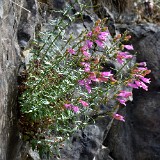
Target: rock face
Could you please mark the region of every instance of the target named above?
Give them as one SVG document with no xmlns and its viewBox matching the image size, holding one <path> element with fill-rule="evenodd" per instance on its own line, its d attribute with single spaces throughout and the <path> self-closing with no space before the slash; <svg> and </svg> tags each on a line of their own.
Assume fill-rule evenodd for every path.
<svg viewBox="0 0 160 160">
<path fill-rule="evenodd" d="M 10 159 L 8 155 L 12 155 L 10 148 L 11 146 L 13 147 L 10 142 L 15 140 L 16 139 L 16 135 L 15 128 L 16 128 L 15 121 L 15 116 L 17 100 L 17 88 L 16 81 L 18 64 L 19 50 L 18 46 L 16 32 L 17 34 L 17 26 L 18 26 L 21 13 L 21 8 L 18 12 L 14 10 L 18 9 L 14 6 L 8 1 L 2 2 L 1 0 L 0 15 L 0 31 L 1 29 L 0 35 L 1 39 L 0 40 L 0 111 L 1 109 L 0 116 L 0 159 L 3 160 Z M 14 139 L 12 139 L 13 135 L 13 130 L 14 132 Z"/>
<path fill-rule="evenodd" d="M 140 90 L 134 90 L 133 95 L 134 95 L 132 103 L 128 103 L 127 107 L 120 110 L 121 114 L 126 115 L 126 123 L 120 123 L 115 121 L 111 128 L 108 136 L 104 144 L 109 147 L 111 152 L 111 156 L 116 160 L 160 160 L 160 128 L 159 130 L 160 121 L 159 117 L 160 111 L 160 98 L 159 100 L 160 94 L 160 48 L 159 50 L 160 42 L 160 27 L 152 24 L 145 24 L 145 25 L 122 27 L 127 29 L 132 33 L 133 37 L 133 43 L 136 51 L 138 52 L 137 57 L 137 61 L 146 61 L 149 69 L 153 70 L 150 75 L 152 81 L 148 92 Z"/>
<path fill-rule="evenodd" d="M 13 3 L 10 1 L 0 1 L 0 57 L 0 160 L 14 160 L 16 156 L 16 154 L 18 150 L 19 136 L 17 126 L 17 76 L 19 68 L 21 62 L 20 57 L 20 49 L 18 44 L 17 35 L 19 31 L 20 24 L 22 24 L 22 16 L 27 16 L 29 13 L 31 16 L 33 19 L 32 12 L 33 14 L 32 9 L 28 8 L 31 12 L 30 13 L 21 7 L 25 2 L 29 3 L 30 2 L 29 6 L 31 7 L 31 4 L 37 2 L 33 0 L 27 1 L 23 1 L 17 0 Z M 33 36 L 34 29 L 30 30 L 30 31 L 28 35 L 31 37 Z M 34 28 L 34 26 L 35 25 L 29 26 Z M 25 20 L 30 18 L 29 18 L 25 18 Z M 25 42 L 27 43 L 29 39 Z M 29 27 L 27 27 L 28 29 L 29 31 Z"/>
<path fill-rule="evenodd" d="M 107 116 L 103 116 L 99 118 L 98 118 L 95 124 L 93 125 L 89 125 L 82 131 L 78 131 L 71 139 L 69 143 L 66 143 L 65 148 L 64 147 L 61 153 L 61 156 L 62 154 L 61 160 L 102 160 L 112 160 L 112 159 L 109 155 L 109 149 L 101 144 L 103 143 L 106 133 L 106 131 L 109 130 L 110 127 L 112 122 L 110 118 Z"/>
</svg>

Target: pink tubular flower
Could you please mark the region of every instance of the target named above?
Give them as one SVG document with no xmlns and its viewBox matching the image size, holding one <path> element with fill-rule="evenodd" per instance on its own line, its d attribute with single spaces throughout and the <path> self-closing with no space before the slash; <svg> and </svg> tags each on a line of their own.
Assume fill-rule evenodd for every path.
<svg viewBox="0 0 160 160">
<path fill-rule="evenodd" d="M 133 46 L 131 45 L 124 45 L 124 49 L 125 48 L 129 50 L 134 50 Z"/>
<path fill-rule="evenodd" d="M 107 77 L 108 78 L 102 77 L 97 78 L 98 80 L 98 82 L 107 82 L 109 78 Z"/>
<path fill-rule="evenodd" d="M 96 74 L 94 72 L 90 72 L 90 74 L 88 78 L 93 81 L 96 82 L 107 82 L 109 78 L 110 77 L 104 77 L 106 74 L 106 76 L 113 75 L 108 72 L 100 72 L 103 73 L 100 77 L 96 77 Z M 102 77 L 102 75 L 103 75 L 103 76 Z"/>
<path fill-rule="evenodd" d="M 85 72 L 90 72 L 90 64 L 85 62 L 80 63 L 85 67 Z"/>
<path fill-rule="evenodd" d="M 85 81 L 84 80 L 80 80 L 78 81 L 79 85 L 83 86 L 81 85 L 85 85 Z"/>
<path fill-rule="evenodd" d="M 125 120 L 123 116 L 118 114 L 115 114 L 114 112 L 113 117 L 113 118 L 121 121 L 125 122 Z"/>
<path fill-rule="evenodd" d="M 95 73 L 94 72 L 90 72 L 90 74 L 88 78 L 93 81 L 96 82 L 100 82 L 99 78 L 97 78 Z"/>
<path fill-rule="evenodd" d="M 71 104 L 64 104 L 65 108 L 68 109 L 73 110 L 74 113 L 75 111 L 75 113 L 79 112 L 79 107 L 77 106 L 75 106 Z"/>
<path fill-rule="evenodd" d="M 92 31 L 88 32 L 87 36 L 90 37 L 92 36 Z"/>
<path fill-rule="evenodd" d="M 89 94 L 90 92 L 91 94 L 91 88 L 89 84 L 91 84 L 92 83 L 90 79 L 83 79 L 85 80 L 80 80 L 78 81 L 79 85 L 84 86 L 85 86 L 85 87 Z"/>
<path fill-rule="evenodd" d="M 70 54 L 75 55 L 77 53 L 71 48 L 70 48 L 67 50 Z"/>
<path fill-rule="evenodd" d="M 129 97 L 132 96 L 132 92 L 130 92 L 122 90 L 122 92 L 121 90 L 119 94 L 117 94 L 118 98 L 117 99 L 119 102 L 120 103 L 126 106 L 126 103 Z"/>
<path fill-rule="evenodd" d="M 146 83 L 150 83 L 150 81 L 151 83 L 150 78 L 146 78 L 142 76 L 143 77 L 140 77 L 141 80 Z"/>
<path fill-rule="evenodd" d="M 148 86 L 144 83 L 148 83 L 152 82 L 150 80 L 150 78 L 145 78 L 144 76 L 150 73 L 151 71 L 147 69 L 146 64 L 145 62 L 140 62 L 142 63 L 137 63 L 137 66 L 139 67 L 134 68 L 132 71 L 132 77 L 133 75 L 132 80 L 133 80 L 132 83 L 128 83 L 128 87 L 129 85 L 130 87 L 138 89 L 138 88 L 142 88 L 147 91 L 148 91 Z"/>
<path fill-rule="evenodd" d="M 88 47 L 87 45 L 83 45 L 80 49 L 82 53 L 83 52 L 85 51 L 89 48 Z"/>
<path fill-rule="evenodd" d="M 137 67 L 137 70 L 140 71 L 146 71 L 148 69 L 145 67 Z"/>
<path fill-rule="evenodd" d="M 138 87 L 142 88 L 147 91 L 148 91 L 148 86 L 144 85 L 146 84 L 140 81 L 135 81 L 135 83 Z"/>
<path fill-rule="evenodd" d="M 98 34 L 98 39 L 101 41 L 106 41 L 107 37 L 109 34 L 108 32 L 100 32 L 99 36 Z"/>
<path fill-rule="evenodd" d="M 119 102 L 120 103 L 126 106 L 126 101 L 128 100 L 124 99 L 118 98 L 117 99 Z"/>
<path fill-rule="evenodd" d="M 145 83 L 141 82 L 141 86 L 144 90 L 148 91 L 148 87 Z"/>
<path fill-rule="evenodd" d="M 141 62 L 136 64 L 139 66 L 147 67 L 146 66 L 146 62 Z"/>
<path fill-rule="evenodd" d="M 72 108 L 72 104 L 64 104 L 65 108 L 67 109 L 71 109 Z"/>
<path fill-rule="evenodd" d="M 79 107 L 77 106 L 72 106 L 72 110 L 76 113 L 79 112 Z"/>
<path fill-rule="evenodd" d="M 132 88 L 138 89 L 138 86 L 134 83 L 128 83 L 128 87 L 129 86 Z"/>
<path fill-rule="evenodd" d="M 129 59 L 133 58 L 133 56 L 128 54 L 128 52 L 118 52 L 117 56 L 117 60 L 120 64 L 124 64 L 122 63 L 126 60 L 124 59 Z"/>
<path fill-rule="evenodd" d="M 82 52 L 85 57 L 90 57 L 91 56 L 89 52 L 85 51 Z"/>
<path fill-rule="evenodd" d="M 104 43 L 103 42 L 99 40 L 95 40 L 96 43 L 99 47 L 104 48 Z"/>
<path fill-rule="evenodd" d="M 91 94 L 91 88 L 89 84 L 86 84 L 85 87 L 89 94 L 90 92 Z"/>
<path fill-rule="evenodd" d="M 88 107 L 90 105 L 88 103 L 82 100 L 79 100 L 79 101 L 83 106 L 84 107 Z"/>
<path fill-rule="evenodd" d="M 92 48 L 93 44 L 93 42 L 89 40 L 85 40 L 87 41 L 85 42 L 88 47 L 88 49 Z"/>
<path fill-rule="evenodd" d="M 121 93 L 118 94 L 118 96 L 122 97 L 127 98 L 131 96 L 132 96 L 132 92 L 128 92 L 123 90 L 119 92 Z"/>
<path fill-rule="evenodd" d="M 101 76 L 104 77 L 108 77 L 113 76 L 113 73 L 112 75 L 110 71 L 108 72 L 101 72 Z"/>
<path fill-rule="evenodd" d="M 96 81 L 96 74 L 94 72 L 90 72 L 89 75 L 89 77 L 88 78 L 93 81 Z"/>
</svg>

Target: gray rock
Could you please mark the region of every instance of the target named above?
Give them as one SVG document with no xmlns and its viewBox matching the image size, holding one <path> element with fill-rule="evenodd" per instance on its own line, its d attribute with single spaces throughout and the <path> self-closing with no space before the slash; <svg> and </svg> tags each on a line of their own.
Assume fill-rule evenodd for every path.
<svg viewBox="0 0 160 160">
<path fill-rule="evenodd" d="M 14 160 L 19 151 L 20 143 L 17 122 L 18 122 L 17 117 L 18 113 L 17 112 L 17 81 L 18 69 L 21 62 L 20 50 L 17 39 L 18 25 L 20 28 L 22 16 L 26 17 L 25 9 L 21 7 L 25 3 L 31 4 L 37 2 L 33 0 L 31 1 L 15 0 L 13 4 L 12 1 L 0 1 L 0 57 L 0 160 Z M 34 29 L 30 29 L 30 35 L 33 35 Z M 26 23 L 27 28 L 35 26 L 33 25 L 27 26 Z M 29 6 L 35 9 L 33 4 Z M 34 16 L 36 13 L 31 11 Z M 28 8 L 29 10 L 32 8 Z M 20 32 L 19 35 L 20 37 Z"/>
<path fill-rule="evenodd" d="M 68 143 L 66 141 L 65 147 L 62 149 L 61 154 L 62 155 L 61 160 L 66 160 L 64 159 L 71 160 L 112 160 L 109 156 L 109 149 L 108 149 L 102 145 L 102 144 L 107 133 L 110 127 L 112 122 L 110 118 L 106 116 L 102 116 L 102 117 L 97 119 L 95 124 L 93 125 L 89 125 L 82 131 L 78 131 L 71 139 Z"/>
<path fill-rule="evenodd" d="M 38 22 L 38 11 L 37 0 L 26 0 L 28 1 L 24 1 L 23 7 L 27 9 L 27 10 L 22 9 L 20 20 L 17 33 L 18 40 L 19 46 L 20 44 L 21 49 L 25 49 L 28 45 L 29 44 L 29 40 L 34 38 L 35 29 L 36 25 Z"/>
</svg>

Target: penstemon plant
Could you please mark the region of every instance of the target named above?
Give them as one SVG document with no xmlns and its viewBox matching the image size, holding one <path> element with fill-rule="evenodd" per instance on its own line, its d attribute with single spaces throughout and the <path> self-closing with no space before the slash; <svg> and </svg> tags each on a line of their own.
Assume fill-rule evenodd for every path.
<svg viewBox="0 0 160 160">
<path fill-rule="evenodd" d="M 147 91 L 148 89 L 146 84 L 150 83 L 150 79 L 144 77 L 151 72 L 147 68 L 145 62 L 139 63 L 131 63 L 135 57 L 129 52 L 133 50 L 133 46 L 125 43 L 132 37 L 126 34 L 122 35 L 120 34 L 114 37 L 111 36 L 108 29 L 105 25 L 105 20 L 97 20 L 91 31 L 85 30 L 76 37 L 72 35 L 66 38 L 65 33 L 66 29 L 70 24 L 64 20 L 58 20 L 55 28 L 53 32 L 46 32 L 41 35 L 41 44 L 34 43 L 39 46 L 43 46 L 39 49 L 36 49 L 30 62 L 27 70 L 28 76 L 25 85 L 26 90 L 23 93 L 20 98 L 21 111 L 22 115 L 20 121 L 24 126 L 22 131 L 24 139 L 32 144 L 33 149 L 38 149 L 41 156 L 42 153 L 55 152 L 54 147 L 57 148 L 77 130 L 82 129 L 88 124 L 92 116 L 98 114 L 100 111 L 100 105 L 106 105 L 109 101 L 115 99 L 116 105 L 126 105 L 126 103 L 132 96 L 131 88 L 142 88 Z M 125 121 L 124 117 L 116 113 L 116 107 L 112 107 L 112 110 L 104 113 L 118 120 Z M 106 67 L 104 66 L 109 63 L 113 63 L 117 67 Z M 64 14 L 68 14 L 66 11 Z M 44 38 L 48 36 L 50 38 Z"/>
</svg>

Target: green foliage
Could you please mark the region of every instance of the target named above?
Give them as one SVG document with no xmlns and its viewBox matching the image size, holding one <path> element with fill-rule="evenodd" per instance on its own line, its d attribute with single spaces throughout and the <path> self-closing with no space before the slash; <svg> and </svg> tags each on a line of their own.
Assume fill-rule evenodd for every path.
<svg viewBox="0 0 160 160">
<path fill-rule="evenodd" d="M 52 151 L 56 152 L 55 147 L 61 142 L 62 142 L 72 134 L 75 130 L 83 128 L 83 127 L 89 119 L 87 115 L 83 116 L 84 121 L 80 121 L 80 117 L 87 109 L 82 109 L 81 114 L 75 114 L 73 111 L 65 109 L 64 104 L 66 103 L 74 96 L 75 86 L 74 82 L 76 82 L 81 75 L 82 71 L 77 72 L 77 69 L 72 69 L 77 67 L 78 56 L 76 59 L 71 58 L 67 52 L 66 54 L 66 48 L 70 46 L 71 41 L 73 41 L 72 35 L 68 38 L 65 37 L 65 33 L 67 28 L 74 22 L 77 16 L 81 16 L 81 13 L 70 14 L 71 10 L 73 9 L 75 4 L 71 5 L 68 4 L 65 10 L 61 12 L 62 14 L 61 18 L 55 19 L 49 24 L 53 27 L 52 31 L 43 32 L 38 34 L 39 39 L 36 39 L 33 44 L 33 48 L 32 52 L 33 56 L 30 61 L 27 68 L 27 80 L 25 83 L 25 88 L 27 88 L 19 99 L 20 99 L 21 111 L 22 116 L 20 120 L 23 137 L 25 141 L 29 141 L 33 149 L 37 149 L 42 157 L 44 153 L 46 154 Z M 81 5 L 81 12 L 87 7 L 85 5 Z M 75 98 L 72 100 L 75 101 Z"/>
</svg>

